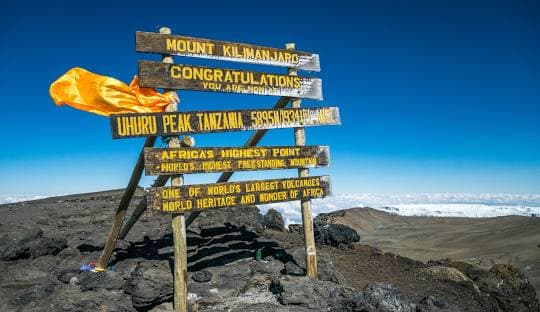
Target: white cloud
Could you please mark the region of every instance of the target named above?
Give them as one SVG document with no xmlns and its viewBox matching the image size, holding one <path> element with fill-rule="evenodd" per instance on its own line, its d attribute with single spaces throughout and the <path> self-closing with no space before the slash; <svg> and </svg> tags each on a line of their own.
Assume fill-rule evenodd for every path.
<svg viewBox="0 0 540 312">
<path fill-rule="evenodd" d="M 342 194 L 323 199 L 313 200 L 312 205 L 313 215 L 343 209 L 359 207 L 370 207 L 380 210 L 407 216 L 440 216 L 463 217 L 491 217 L 509 215 L 521 215 L 530 216 L 534 214 L 540 215 L 540 194 L 489 194 L 447 193 L 390 195 L 364 193 L 366 194 Z M 264 214 L 270 207 L 278 210 L 284 217 L 287 224 L 294 223 L 301 223 L 301 213 L 299 201 L 263 205 L 259 206 Z"/>
<path fill-rule="evenodd" d="M 46 196 L 34 195 L 3 195 L 5 196 L 0 196 L 0 204 L 5 204 L 19 202 L 33 200 L 41 199 L 46 198 Z"/>
<path fill-rule="evenodd" d="M 365 193 L 363 194 L 343 194 L 321 199 L 312 200 L 312 206 L 313 216 L 323 213 L 344 209 L 359 207 L 369 207 L 388 212 L 406 216 L 432 216 L 465 217 L 490 217 L 510 215 L 522 215 L 527 216 L 540 215 L 540 194 L 489 194 L 447 193 L 390 195 Z M 262 213 L 266 213 L 269 208 L 273 208 L 279 211 L 283 216 L 287 225 L 293 223 L 301 223 L 301 209 L 298 201 L 259 205 Z M 0 197 L 0 204 L 4 204 L 45 198 L 46 196 L 34 195 L 36 196 L 6 195 Z"/>
</svg>

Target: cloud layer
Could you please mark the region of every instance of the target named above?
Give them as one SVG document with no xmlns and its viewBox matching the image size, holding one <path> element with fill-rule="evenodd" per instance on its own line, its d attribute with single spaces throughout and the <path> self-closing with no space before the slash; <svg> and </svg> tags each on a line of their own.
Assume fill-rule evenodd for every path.
<svg viewBox="0 0 540 312">
<path fill-rule="evenodd" d="M 491 217 L 509 215 L 521 215 L 530 216 L 534 214 L 540 215 L 540 194 L 479 194 L 457 193 L 388 195 L 364 193 L 366 194 L 347 194 L 337 195 L 327 198 L 312 201 L 312 208 L 314 216 L 320 213 L 329 212 L 337 210 L 358 207 L 369 207 L 405 216 L 438 216 L 461 217 Z M 285 219 L 287 224 L 301 222 L 301 211 L 298 202 L 287 202 L 259 206 L 264 214 L 269 208 L 273 208 L 281 212 Z"/>
<path fill-rule="evenodd" d="M 540 216 L 540 194 L 493 194 L 489 193 L 483 194 L 453 193 L 388 195 L 364 193 L 365 194 L 342 194 L 323 199 L 313 200 L 312 204 L 313 216 L 322 213 L 357 207 L 369 207 L 395 214 L 407 216 L 475 217 L 492 217 L 510 215 L 519 215 L 528 216 L 535 215 Z M 293 223 L 301 223 L 301 211 L 299 202 L 295 201 L 258 206 L 264 214 L 270 207 L 278 210 L 284 217 L 287 225 Z M 8 195 L 0 197 L 0 204 L 40 199 L 46 196 L 26 196 Z"/>
<path fill-rule="evenodd" d="M 5 204 L 17 202 L 27 201 L 41 199 L 46 198 L 46 196 L 34 195 L 20 196 L 22 195 L 7 195 L 3 196 L 0 196 L 0 204 Z"/>
</svg>

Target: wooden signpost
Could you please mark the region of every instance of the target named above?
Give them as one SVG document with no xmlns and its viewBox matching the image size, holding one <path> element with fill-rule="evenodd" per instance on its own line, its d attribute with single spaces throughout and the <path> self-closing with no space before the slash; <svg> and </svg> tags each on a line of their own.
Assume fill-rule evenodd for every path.
<svg viewBox="0 0 540 312">
<path fill-rule="evenodd" d="M 229 61 L 269 65 L 290 67 L 303 70 L 316 71 L 320 71 L 319 56 L 312 53 L 265 47 L 247 44 L 229 42 L 173 35 L 160 34 L 148 32 L 136 32 L 136 51 L 174 55 L 196 57 Z"/>
<path fill-rule="evenodd" d="M 307 275 L 313 278 L 317 278 L 318 274 L 315 242 L 313 228 L 313 224 L 311 202 L 308 198 L 301 200 L 301 207 L 304 236 L 306 263 Z M 300 126 L 294 129 L 295 146 L 306 146 L 306 141 L 305 128 Z M 307 177 L 309 174 L 309 168 L 298 168 L 298 177 Z M 301 103 L 300 99 L 296 98 L 291 103 L 293 108 L 300 108 Z M 290 43 L 285 46 L 290 50 L 295 50 L 295 43 Z M 289 74 L 294 76 L 298 74 L 295 69 L 289 68 Z"/>
<path fill-rule="evenodd" d="M 234 147 L 222 148 L 190 148 L 164 149 L 148 148 L 144 149 L 146 175 L 159 175 L 237 171 L 265 170 L 274 169 L 285 169 L 305 167 L 313 168 L 327 166 L 329 162 L 329 148 L 325 146 L 308 146 L 300 147 L 274 146 L 272 147 L 260 147 L 238 148 Z"/>
<path fill-rule="evenodd" d="M 306 146 L 305 127 L 341 124 L 339 110 L 335 107 L 300 108 L 300 98 L 322 100 L 321 79 L 298 76 L 296 70 L 320 71 L 319 56 L 311 53 L 296 51 L 293 44 L 288 44 L 284 50 L 247 44 L 171 35 L 170 29 L 162 28 L 159 33 L 136 32 L 136 51 L 162 54 L 162 63 L 139 60 L 139 84 L 143 87 L 163 88 L 166 93 L 177 89 L 282 96 L 272 109 L 260 109 L 177 112 L 177 103 L 170 104 L 164 113 L 138 113 L 110 115 L 112 138 L 147 137 L 146 141 L 116 215 L 103 252 L 96 267 L 101 271 L 106 268 L 117 238 L 124 238 L 145 209 L 171 214 L 174 245 L 174 311 L 187 312 L 187 256 L 186 227 L 204 210 L 232 207 L 240 209 L 247 206 L 300 200 L 301 205 L 306 251 L 307 275 L 317 278 L 317 265 L 310 200 L 328 196 L 331 192 L 329 176 L 309 176 L 309 168 L 329 166 L 329 148 L 325 146 Z M 219 68 L 174 64 L 171 55 L 175 55 L 288 67 L 288 75 Z M 231 131 L 255 131 L 243 147 L 213 147 L 195 148 L 193 139 L 185 136 L 181 141 L 176 135 L 197 134 Z M 286 169 L 297 168 L 299 177 L 295 178 L 227 182 L 233 172 L 242 171 Z M 147 175 L 159 175 L 126 224 L 122 226 L 127 207 L 142 173 L 144 163 Z M 295 146 L 256 146 L 268 129 L 294 128 Z M 217 183 L 209 184 L 185 185 L 183 174 L 223 172 Z M 168 139 L 168 148 L 152 148 L 156 136 L 162 136 Z M 171 186 L 164 186 L 170 176 Z M 292 102 L 292 108 L 285 108 L 288 102 Z"/>
<path fill-rule="evenodd" d="M 330 180 L 328 176 L 319 176 L 315 177 L 296 178 L 288 179 L 258 180 L 251 181 L 190 185 L 179 187 L 163 187 L 150 189 L 148 196 L 148 207 L 157 211 L 169 213 L 182 213 L 197 210 L 203 210 L 232 207 L 245 207 L 251 205 L 265 204 L 298 200 L 303 200 L 326 197 L 330 194 Z"/>
<path fill-rule="evenodd" d="M 173 64 L 145 61 L 139 61 L 139 68 L 138 73 L 140 86 L 174 89 L 179 89 L 233 93 L 269 95 L 297 97 L 322 100 L 322 83 L 320 79 L 278 74 L 247 71 L 178 64 Z"/>
<path fill-rule="evenodd" d="M 134 113 L 115 115 L 110 116 L 112 134 L 113 138 L 122 138 L 152 136 L 163 136 L 187 134 L 254 130 L 284 128 L 336 125 L 341 123 L 338 107 L 321 107 L 319 108 L 294 108 L 216 111 L 171 112 L 157 113 Z"/>
</svg>

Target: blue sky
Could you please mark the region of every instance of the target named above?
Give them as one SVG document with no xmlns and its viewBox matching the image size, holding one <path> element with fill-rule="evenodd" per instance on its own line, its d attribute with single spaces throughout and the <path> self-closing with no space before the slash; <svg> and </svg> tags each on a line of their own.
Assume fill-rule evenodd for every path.
<svg viewBox="0 0 540 312">
<path fill-rule="evenodd" d="M 172 1 L 141 4 L 135 1 L 37 2 L 13 1 L 4 5 L 0 14 L 0 89 L 2 108 L 0 127 L 3 145 L 0 157 L 0 194 L 63 194 L 125 187 L 143 139 L 112 140 L 107 118 L 64 107 L 55 107 L 48 94 L 49 84 L 70 68 L 77 66 L 129 82 L 137 70 L 137 59 L 157 60 L 160 56 L 134 52 L 134 31 L 158 31 L 160 26 L 169 26 L 177 34 L 279 47 L 295 41 L 298 49 L 320 54 L 322 72 L 300 74 L 323 78 L 324 102 L 303 100 L 305 106 L 340 106 L 343 126 L 307 128 L 308 145 L 331 145 L 332 167 L 311 171 L 333 176 L 334 193 L 442 193 L 447 192 L 490 193 L 539 193 L 540 187 L 540 1 L 332 1 L 327 2 L 277 1 L 272 2 L 236 1 L 196 2 Z M 181 110 L 269 108 L 278 98 L 272 97 L 181 91 Z M 196 135 L 198 146 L 241 145 L 250 133 L 237 133 Z M 176 62 L 283 73 L 282 68 L 176 57 Z M 289 129 L 271 131 L 263 141 L 264 145 L 293 145 L 293 132 Z M 294 176 L 294 170 L 237 174 L 237 180 Z M 211 183 L 218 175 L 187 175 L 186 183 Z M 153 178 L 146 176 L 141 184 L 148 185 Z"/>
</svg>

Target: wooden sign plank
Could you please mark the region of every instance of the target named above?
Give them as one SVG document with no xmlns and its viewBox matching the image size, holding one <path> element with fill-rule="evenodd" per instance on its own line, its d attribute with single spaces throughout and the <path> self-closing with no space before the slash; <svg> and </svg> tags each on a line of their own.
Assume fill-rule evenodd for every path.
<svg viewBox="0 0 540 312">
<path fill-rule="evenodd" d="M 247 94 L 270 95 L 322 100 L 322 81 L 317 78 L 307 78 L 298 76 L 268 73 L 264 73 L 241 70 L 227 69 L 178 64 L 172 64 L 148 61 L 139 61 L 138 66 L 139 85 L 143 87 L 149 87 L 171 89 L 178 89 Z"/>
<path fill-rule="evenodd" d="M 246 206 L 326 197 L 331 194 L 330 180 L 329 176 L 313 176 L 315 177 L 294 178 L 221 183 L 190 185 L 175 187 L 162 187 L 149 189 L 147 197 L 148 206 L 151 210 L 169 213 L 182 213 L 190 211 Z"/>
<path fill-rule="evenodd" d="M 270 146 L 266 147 L 223 147 L 201 148 L 144 148 L 146 175 L 165 175 L 238 171 L 268 170 L 273 169 L 308 168 L 328 166 L 329 162 L 329 146 L 304 146 L 300 147 L 290 146 Z"/>
<path fill-rule="evenodd" d="M 265 47 L 248 44 L 230 42 L 174 35 L 167 35 L 149 32 L 136 32 L 136 51 L 141 52 L 166 54 L 193 57 L 212 59 L 277 66 L 281 66 L 303 70 L 314 71 L 320 71 L 319 55 L 311 53 L 292 50 Z"/>
<path fill-rule="evenodd" d="M 115 115 L 111 115 L 110 119 L 113 138 L 120 138 L 150 136 L 160 136 L 218 132 L 238 131 L 316 126 L 331 125 L 337 125 L 341 123 L 338 107 L 321 107 L 319 108 L 292 108 L 245 110 L 174 112 L 152 113 L 131 113 Z"/>
</svg>

